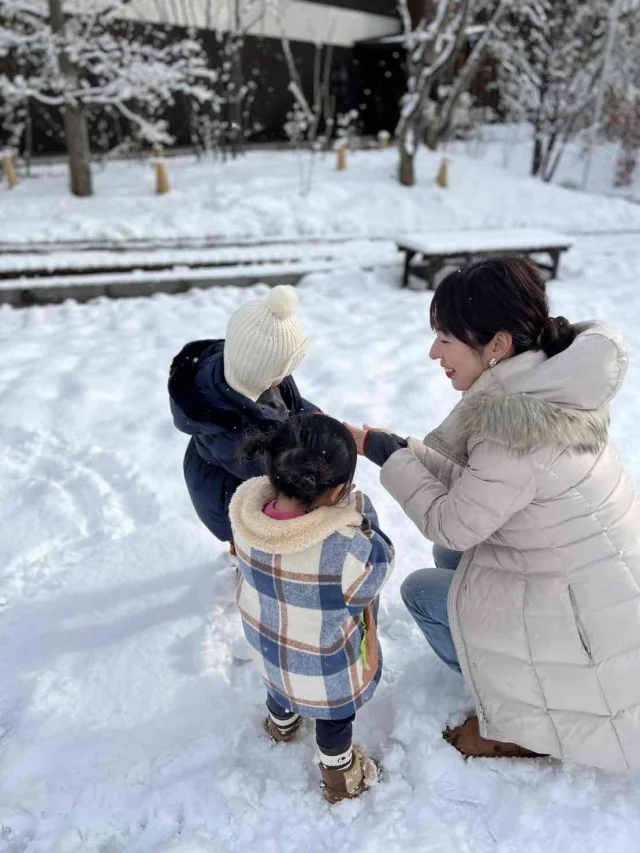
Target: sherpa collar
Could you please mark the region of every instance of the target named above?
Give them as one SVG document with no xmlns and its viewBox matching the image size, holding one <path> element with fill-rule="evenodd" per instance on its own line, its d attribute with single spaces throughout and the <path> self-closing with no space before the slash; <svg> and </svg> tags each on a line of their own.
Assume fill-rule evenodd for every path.
<svg viewBox="0 0 640 853">
<path fill-rule="evenodd" d="M 264 505 L 276 497 L 267 476 L 249 480 L 239 486 L 231 501 L 229 511 L 234 534 L 241 541 L 253 548 L 271 553 L 288 554 L 302 551 L 323 541 L 337 531 L 347 528 L 359 528 L 362 523 L 362 516 L 351 503 L 330 507 L 321 507 L 303 516 L 285 521 L 270 519 L 263 511 Z"/>
</svg>

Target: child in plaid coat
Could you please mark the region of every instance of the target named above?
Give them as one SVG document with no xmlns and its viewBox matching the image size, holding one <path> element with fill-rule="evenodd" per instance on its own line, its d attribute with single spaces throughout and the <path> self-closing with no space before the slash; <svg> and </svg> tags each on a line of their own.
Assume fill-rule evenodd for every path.
<svg viewBox="0 0 640 853">
<path fill-rule="evenodd" d="M 267 689 L 267 731 L 277 743 L 294 738 L 303 717 L 315 718 L 325 798 L 330 802 L 358 796 L 377 778 L 377 767 L 361 748 L 352 746 L 352 725 L 357 709 L 371 698 L 382 674 L 382 658 L 376 628 L 377 598 L 393 567 L 393 545 L 378 527 L 378 519 L 368 498 L 351 487 L 357 460 L 356 443 L 345 425 L 324 415 L 307 415 L 284 422 L 270 434 L 250 442 L 246 452 L 263 456 L 268 474 L 240 485 L 230 504 L 230 516 L 240 571 L 237 599 L 246 636 Z"/>
</svg>

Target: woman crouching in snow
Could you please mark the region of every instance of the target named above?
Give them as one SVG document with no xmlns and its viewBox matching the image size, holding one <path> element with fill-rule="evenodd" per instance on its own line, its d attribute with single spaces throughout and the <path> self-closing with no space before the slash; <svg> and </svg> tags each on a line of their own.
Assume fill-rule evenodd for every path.
<svg viewBox="0 0 640 853">
<path fill-rule="evenodd" d="M 618 332 L 593 322 L 573 326 L 563 318 L 550 318 L 544 283 L 535 264 L 522 259 L 496 259 L 473 264 L 448 276 L 436 291 L 431 306 L 431 324 L 437 336 L 430 353 L 464 397 L 446 420 L 422 441 L 404 442 L 379 431 L 352 430 L 366 456 L 382 465 L 381 482 L 434 546 L 435 569 L 416 571 L 406 579 L 401 590 L 406 605 L 437 655 L 450 667 L 462 673 L 475 701 L 477 715 L 444 736 L 466 756 L 528 756 L 543 754 L 613 771 L 640 768 L 640 506 L 632 483 L 608 437 L 609 403 L 621 387 L 627 368 L 627 352 Z"/>
</svg>

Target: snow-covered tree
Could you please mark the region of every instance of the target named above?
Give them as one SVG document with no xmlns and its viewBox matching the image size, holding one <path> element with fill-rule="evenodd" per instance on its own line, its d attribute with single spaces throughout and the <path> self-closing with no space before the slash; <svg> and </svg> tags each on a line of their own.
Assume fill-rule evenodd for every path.
<svg viewBox="0 0 640 853">
<path fill-rule="evenodd" d="M 190 104 L 190 122 L 191 138 L 198 154 L 213 150 L 220 151 L 225 157 L 229 150 L 234 157 L 241 152 L 244 140 L 259 126 L 251 123 L 251 108 L 255 101 L 257 85 L 251 74 L 246 80 L 244 65 L 244 44 L 247 33 L 259 31 L 261 23 L 268 17 L 277 22 L 283 13 L 287 0 L 197 0 L 202 12 L 205 31 L 217 33 L 217 54 L 210 58 L 218 74 L 216 87 L 217 103 L 213 105 L 192 100 Z"/>
<path fill-rule="evenodd" d="M 305 93 L 301 75 L 296 63 L 288 38 L 283 36 L 281 40 L 282 50 L 289 76 L 289 89 L 294 102 L 292 112 L 288 117 L 285 129 L 289 138 L 297 144 L 303 140 L 313 145 L 322 131 L 323 137 L 322 142 L 331 137 L 335 123 L 335 100 L 332 96 L 330 79 L 334 47 L 316 42 L 314 52 L 312 92 Z"/>
<path fill-rule="evenodd" d="M 580 130 L 590 126 L 596 90 L 601 81 L 605 45 L 610 19 L 611 0 L 517 0 L 500 25 L 500 38 L 496 43 L 499 84 L 502 106 L 510 120 L 531 122 L 534 130 L 534 142 L 531 173 L 549 181 L 555 173 L 567 142 Z M 614 55 L 616 64 L 621 58 L 616 50 Z M 615 85 L 616 76 L 612 74 L 611 83 Z"/>
<path fill-rule="evenodd" d="M 17 150 L 25 130 L 27 117 L 26 112 L 26 104 L 20 99 L 14 99 L 6 96 L 0 103 L 0 150 Z"/>
<path fill-rule="evenodd" d="M 403 25 L 407 67 L 407 90 L 401 104 L 401 115 L 397 133 L 400 155 L 399 178 L 402 184 L 410 186 L 415 183 L 414 159 L 417 147 L 423 138 L 432 149 L 449 133 L 461 96 L 467 92 L 479 70 L 497 26 L 507 7 L 508 0 L 397 0 Z"/>
<path fill-rule="evenodd" d="M 618 127 L 621 147 L 616 164 L 614 183 L 615 187 L 628 187 L 632 185 L 637 165 L 640 148 L 640 91 L 636 91 L 630 94 L 619 116 L 620 123 Z"/>
<path fill-rule="evenodd" d="M 219 28 L 223 33 L 222 66 L 223 81 L 222 94 L 225 106 L 226 119 L 224 124 L 226 137 L 233 156 L 240 152 L 246 135 L 250 109 L 255 93 L 256 86 L 255 81 L 245 79 L 243 67 L 244 61 L 244 46 L 246 35 L 268 17 L 278 20 L 283 13 L 286 0 L 229 0 L 225 4 L 218 0 L 206 0 L 207 5 L 206 18 L 208 28 Z"/>
<path fill-rule="evenodd" d="M 335 110 L 335 100 L 330 91 L 330 78 L 333 50 L 331 45 L 325 46 L 318 42 L 315 44 L 313 74 L 313 92 L 305 93 L 301 76 L 287 38 L 283 36 L 281 40 L 283 53 L 289 76 L 289 90 L 293 99 L 293 106 L 287 115 L 284 130 L 293 147 L 298 151 L 299 186 L 301 195 L 306 195 L 311 191 L 317 153 L 328 145 L 336 123 Z M 307 150 L 307 156 L 303 156 L 303 145 Z"/>
<path fill-rule="evenodd" d="M 618 29 L 613 54 L 614 60 L 613 91 L 610 95 L 606 119 L 608 128 L 614 131 L 608 135 L 620 141 L 620 148 L 613 185 L 620 187 L 630 186 L 633 182 L 640 150 L 640 4 L 632 0 L 628 0 L 629 5 L 622 8 L 622 22 Z"/>
<path fill-rule="evenodd" d="M 0 60 L 5 59 L 11 71 L 0 74 L 0 98 L 18 104 L 30 98 L 43 104 L 60 108 L 63 112 L 72 190 L 77 195 L 91 195 L 90 155 L 86 116 L 87 107 L 109 107 L 118 111 L 149 144 L 159 145 L 171 142 L 166 126 L 158 117 L 161 108 L 172 101 L 177 91 L 203 102 L 212 100 L 217 71 L 208 68 L 201 47 L 190 38 L 172 43 L 158 31 L 151 40 L 137 39 L 122 17 L 128 0 L 68 0 L 63 4 L 63 0 L 0 0 Z"/>
</svg>

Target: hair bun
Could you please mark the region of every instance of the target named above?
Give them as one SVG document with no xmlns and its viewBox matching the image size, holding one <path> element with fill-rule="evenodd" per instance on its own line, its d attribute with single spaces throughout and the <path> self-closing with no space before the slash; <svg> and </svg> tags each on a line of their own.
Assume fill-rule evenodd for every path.
<svg viewBox="0 0 640 853">
<path fill-rule="evenodd" d="M 299 502 L 307 509 L 322 505 L 319 499 L 338 486 L 348 487 L 352 481 L 357 461 L 357 449 L 352 435 L 342 423 L 325 415 L 305 414 L 292 417 L 279 424 L 266 440 L 262 437 L 249 440 L 248 445 L 250 451 L 264 452 L 261 458 L 272 487 L 276 493 Z"/>
<path fill-rule="evenodd" d="M 575 328 L 564 316 L 553 317 L 549 316 L 546 321 L 540 337 L 540 344 L 546 355 L 550 358 L 560 353 L 569 347 L 573 342 L 577 333 Z"/>
</svg>

